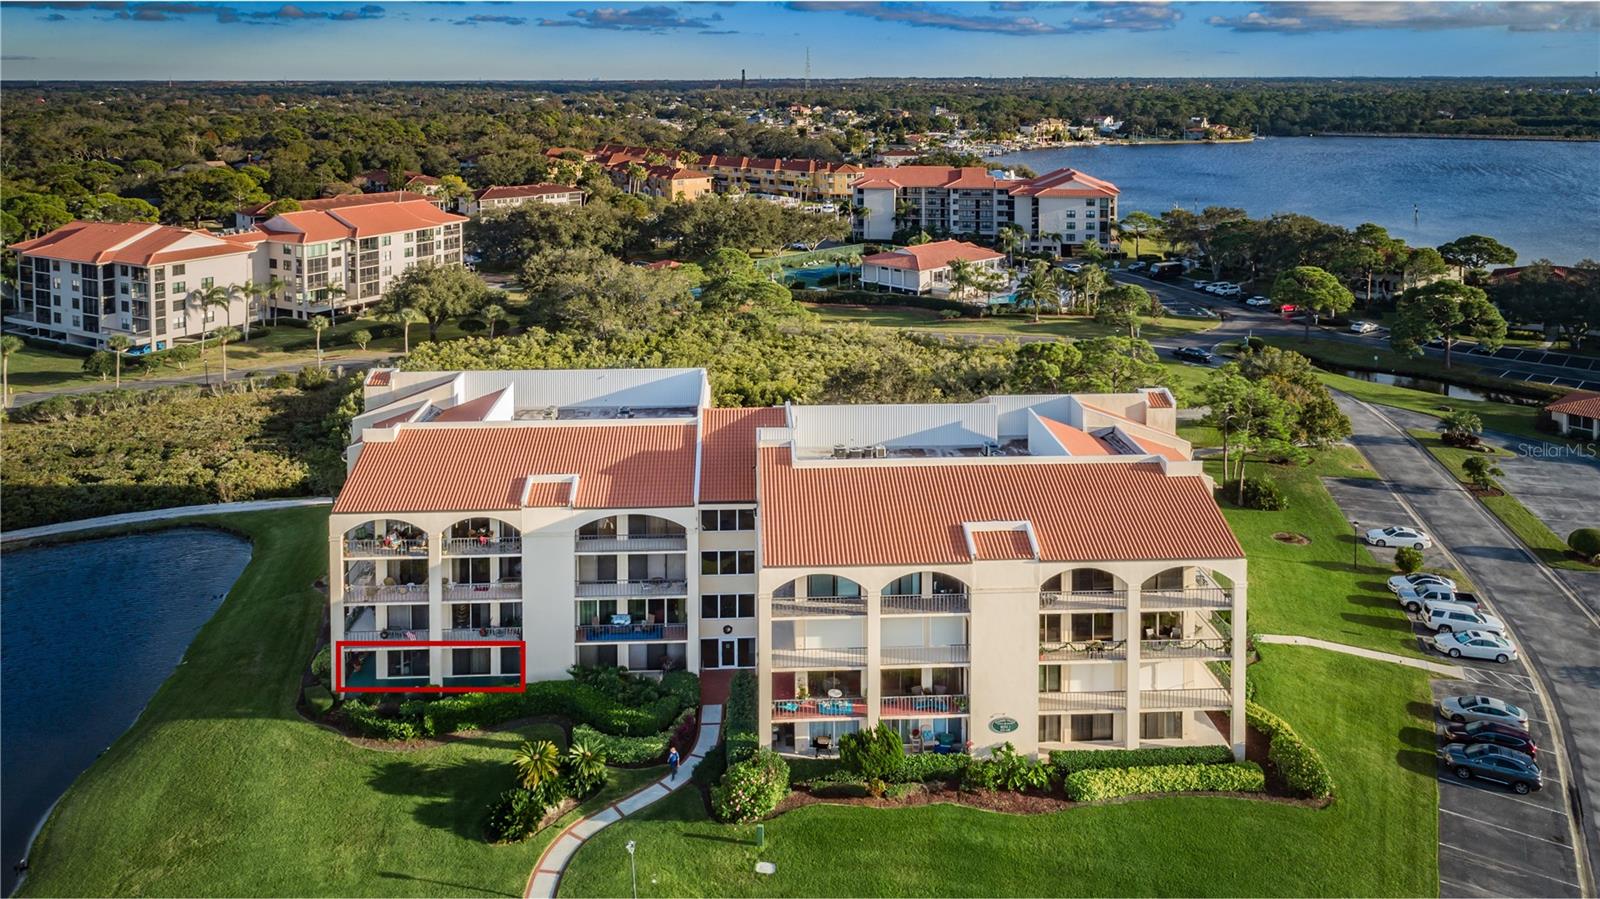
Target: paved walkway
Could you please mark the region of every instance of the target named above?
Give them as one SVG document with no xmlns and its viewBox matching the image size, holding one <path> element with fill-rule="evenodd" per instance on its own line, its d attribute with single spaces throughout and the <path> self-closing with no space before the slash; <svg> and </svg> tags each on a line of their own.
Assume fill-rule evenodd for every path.
<svg viewBox="0 0 1600 899">
<path fill-rule="evenodd" d="M 574 821 L 545 849 L 530 877 L 525 893 L 527 899 L 555 897 L 561 876 L 571 859 L 587 840 L 610 824 L 635 813 L 670 795 L 674 791 L 690 783 L 695 768 L 719 739 L 722 717 L 722 705 L 702 706 L 698 740 L 692 753 L 682 761 L 675 782 L 663 777 L 601 810 Z"/>
<path fill-rule="evenodd" d="M 1261 643 L 1309 646 L 1375 660 L 1399 664 L 1427 671 L 1438 675 L 1459 678 L 1467 676 L 1465 670 L 1459 666 L 1393 654 L 1315 638 L 1293 635 L 1256 634 L 1254 639 Z"/>
<path fill-rule="evenodd" d="M 0 543 L 4 543 L 133 524 L 195 516 L 263 511 L 332 504 L 332 499 L 325 497 L 277 499 L 202 505 L 195 505 L 104 516 L 17 530 L 0 534 Z"/>
</svg>

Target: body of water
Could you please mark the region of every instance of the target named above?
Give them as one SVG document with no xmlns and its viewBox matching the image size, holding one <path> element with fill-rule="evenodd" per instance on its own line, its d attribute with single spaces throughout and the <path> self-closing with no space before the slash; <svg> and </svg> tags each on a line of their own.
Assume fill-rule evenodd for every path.
<svg viewBox="0 0 1600 899">
<path fill-rule="evenodd" d="M 9 894 L 17 880 L 12 866 L 25 855 L 35 826 L 74 779 L 134 722 L 249 562 L 252 548 L 246 540 L 212 529 L 183 528 L 153 533 L 7 551 L 0 566 L 0 666 L 4 672 L 4 690 L 0 702 L 0 849 L 3 853 L 4 894 Z"/>
<path fill-rule="evenodd" d="M 1079 147 L 1019 152 L 997 158 L 996 163 L 1026 165 L 1038 172 L 1071 166 L 1120 187 L 1119 214 L 1142 210 L 1155 214 L 1176 206 L 1194 209 L 1215 205 L 1244 208 L 1253 218 L 1291 211 L 1348 227 L 1374 221 L 1414 246 L 1436 246 L 1470 233 L 1489 235 L 1516 249 L 1522 263 L 1543 257 L 1566 264 L 1600 256 L 1600 142 L 1580 142 L 1308 137 L 1262 139 L 1250 143 Z"/>
</svg>

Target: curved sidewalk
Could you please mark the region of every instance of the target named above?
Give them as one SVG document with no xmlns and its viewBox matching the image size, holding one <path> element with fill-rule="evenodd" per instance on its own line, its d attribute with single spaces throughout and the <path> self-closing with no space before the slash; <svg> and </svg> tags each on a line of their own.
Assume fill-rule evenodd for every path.
<svg viewBox="0 0 1600 899">
<path fill-rule="evenodd" d="M 1459 666 L 1393 654 L 1320 639 L 1295 635 L 1256 634 L 1253 638 L 1261 643 L 1288 645 L 1309 646 L 1375 660 L 1399 664 L 1427 671 L 1434 674 L 1456 678 L 1465 678 L 1466 671 Z"/>
<path fill-rule="evenodd" d="M 702 706 L 699 733 L 693 752 L 681 762 L 677 780 L 658 779 L 601 810 L 574 821 L 544 850 L 531 875 L 525 893 L 526 899 L 542 899 L 555 896 L 562 874 L 573 856 L 589 838 L 610 824 L 632 814 L 666 797 L 679 788 L 690 783 L 695 768 L 719 739 L 722 719 L 722 705 Z"/>
<path fill-rule="evenodd" d="M 0 534 L 0 543 L 4 543 L 147 522 L 207 515 L 264 511 L 331 504 L 333 499 L 326 497 L 263 500 L 177 507 L 111 515 L 35 527 Z"/>
</svg>

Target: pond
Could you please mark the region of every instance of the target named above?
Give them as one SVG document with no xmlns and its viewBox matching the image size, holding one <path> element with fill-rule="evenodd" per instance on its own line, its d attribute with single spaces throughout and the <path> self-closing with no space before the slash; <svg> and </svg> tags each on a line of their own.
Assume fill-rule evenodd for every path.
<svg viewBox="0 0 1600 899">
<path fill-rule="evenodd" d="M 1438 380 L 1380 372 L 1365 371 L 1324 366 L 1317 366 L 1331 372 L 1366 381 L 1442 395 L 1450 398 L 1497 402 L 1521 405 L 1541 405 L 1541 400 L 1523 396 L 1466 387 Z"/>
<path fill-rule="evenodd" d="M 206 528 L 177 528 L 166 531 L 6 551 L 0 571 L 0 611 L 5 625 L 0 637 L 0 670 L 4 670 L 4 690 L 0 700 L 0 823 L 5 895 L 11 893 L 17 878 L 12 866 L 26 854 L 35 828 L 70 783 L 130 726 L 183 657 L 185 651 L 251 559 L 251 543 L 232 535 Z"/>
</svg>

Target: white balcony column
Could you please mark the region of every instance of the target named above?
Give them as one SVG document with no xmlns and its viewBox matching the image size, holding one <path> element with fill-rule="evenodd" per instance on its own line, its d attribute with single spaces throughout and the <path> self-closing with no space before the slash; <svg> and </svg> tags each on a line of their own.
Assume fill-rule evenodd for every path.
<svg viewBox="0 0 1600 899">
<path fill-rule="evenodd" d="M 1246 718 L 1245 714 L 1247 659 L 1246 585 L 1242 578 L 1236 578 L 1233 586 L 1232 611 L 1230 626 L 1231 661 L 1230 666 L 1230 738 L 1236 760 L 1244 761 L 1246 750 Z"/>
<path fill-rule="evenodd" d="M 442 579 L 447 576 L 446 571 L 448 563 L 442 553 L 449 530 L 444 528 L 437 537 L 428 539 L 429 601 L 429 629 L 427 639 L 431 641 L 442 641 L 448 617 L 448 607 L 445 603 Z M 443 685 L 445 652 L 443 647 L 432 646 L 428 648 L 429 654 L 429 680 L 432 685 Z"/>
<path fill-rule="evenodd" d="M 769 590 L 757 594 L 756 611 L 756 633 L 758 641 L 755 672 L 758 684 L 757 710 L 758 714 L 757 734 L 760 745 L 771 745 L 772 729 L 772 692 L 773 666 L 772 649 L 774 645 L 773 622 L 771 611 L 772 598 Z"/>
<path fill-rule="evenodd" d="M 863 672 L 862 692 L 866 709 L 865 729 L 875 728 L 879 722 L 881 697 L 881 649 L 882 645 L 881 624 L 882 594 L 880 590 L 868 592 L 864 598 L 866 606 L 865 639 L 866 666 Z"/>
<path fill-rule="evenodd" d="M 1124 746 L 1129 749 L 1138 749 L 1140 740 L 1141 686 L 1141 642 L 1143 638 L 1141 582 L 1130 580 L 1126 584 L 1125 641 L 1125 679 Z"/>
</svg>

